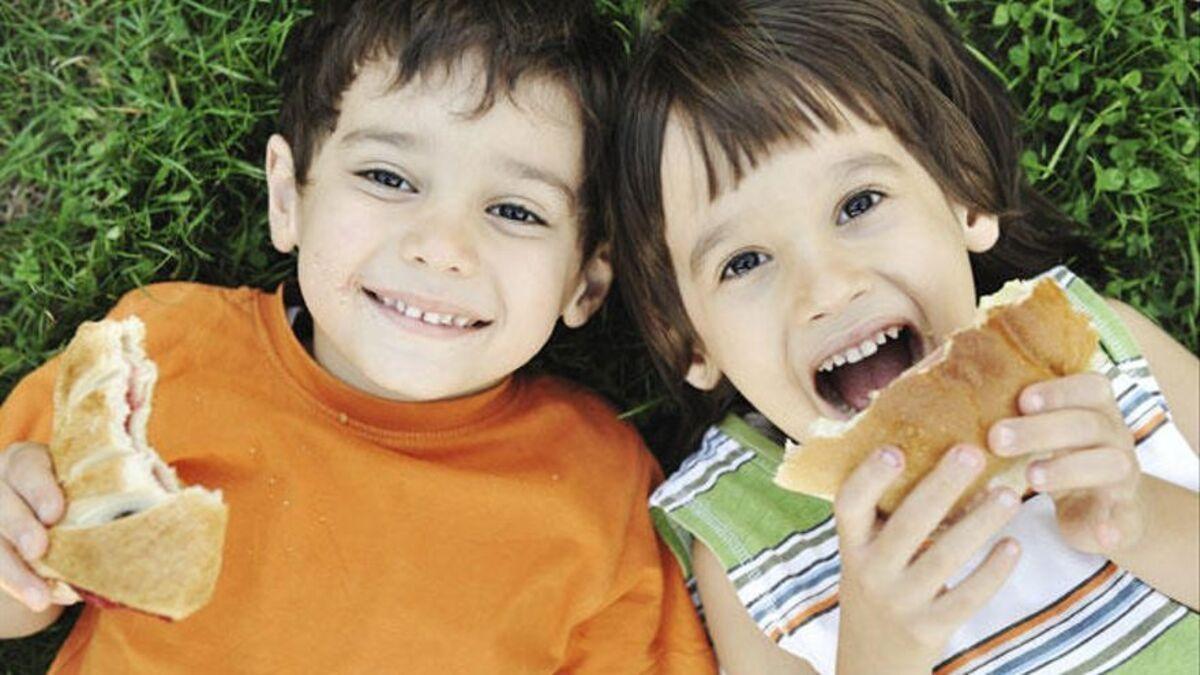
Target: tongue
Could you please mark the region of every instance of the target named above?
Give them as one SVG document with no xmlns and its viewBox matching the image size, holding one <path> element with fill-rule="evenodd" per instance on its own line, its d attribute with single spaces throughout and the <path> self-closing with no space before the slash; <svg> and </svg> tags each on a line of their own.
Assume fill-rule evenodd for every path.
<svg viewBox="0 0 1200 675">
<path fill-rule="evenodd" d="M 903 340 L 890 340 L 873 355 L 853 364 L 847 364 L 834 370 L 831 374 L 831 381 L 844 400 L 856 410 L 863 410 L 870 402 L 870 393 L 883 388 L 900 375 L 911 365 L 912 361 L 908 348 Z"/>
</svg>

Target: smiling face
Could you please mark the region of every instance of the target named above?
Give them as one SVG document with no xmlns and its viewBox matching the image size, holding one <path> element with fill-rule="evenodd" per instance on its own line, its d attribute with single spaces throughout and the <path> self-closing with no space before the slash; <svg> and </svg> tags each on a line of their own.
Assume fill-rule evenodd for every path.
<svg viewBox="0 0 1200 675">
<path fill-rule="evenodd" d="M 967 252 L 988 250 L 998 236 L 996 218 L 972 213 L 952 202 L 889 130 L 866 124 L 843 110 L 847 122 L 838 130 L 820 129 L 805 142 L 781 145 L 736 183 L 722 176 L 726 190 L 710 201 L 704 162 L 690 127 L 673 114 L 667 130 L 662 164 L 665 237 L 686 313 L 700 341 L 687 380 L 701 390 L 714 387 L 723 374 L 749 402 L 792 438 L 802 438 L 810 421 L 819 416 L 845 420 L 869 402 L 869 395 L 942 343 L 951 332 L 972 323 L 976 298 Z"/>
<path fill-rule="evenodd" d="M 296 187 L 290 150 L 282 137 L 272 137 L 267 158 L 272 239 L 281 252 L 298 248 L 299 284 L 314 321 L 313 353 L 332 374 L 363 391 L 398 400 L 435 400 L 465 395 L 490 387 L 529 361 L 548 339 L 560 315 L 571 326 L 582 325 L 605 297 L 611 273 L 602 253 L 582 265 L 578 188 L 582 179 L 582 130 L 577 107 L 564 87 L 548 79 L 527 76 L 483 113 L 475 114 L 483 89 L 483 73 L 477 59 L 465 58 L 452 67 L 394 88 L 392 66 L 366 63 L 341 99 L 336 129 L 319 145 L 302 190 Z"/>
</svg>

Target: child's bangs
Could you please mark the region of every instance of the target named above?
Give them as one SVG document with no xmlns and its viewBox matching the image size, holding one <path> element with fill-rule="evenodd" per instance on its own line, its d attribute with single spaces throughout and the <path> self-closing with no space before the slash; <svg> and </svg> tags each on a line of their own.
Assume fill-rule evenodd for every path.
<svg viewBox="0 0 1200 675">
<path fill-rule="evenodd" d="M 734 185 L 780 143 L 804 143 L 815 132 L 841 130 L 847 111 L 870 124 L 895 124 L 897 115 L 889 114 L 904 94 L 896 88 L 899 81 L 911 80 L 911 73 L 899 72 L 898 61 L 879 45 L 860 39 L 855 6 L 835 1 L 781 5 L 751 17 L 735 3 L 695 0 L 693 11 L 667 18 L 662 43 L 647 56 L 648 72 L 642 73 L 646 87 L 667 99 L 669 109 L 689 125 L 705 162 L 711 198 Z"/>
<path fill-rule="evenodd" d="M 824 82 L 794 71 L 789 73 L 776 73 L 771 77 L 722 95 L 712 91 L 679 92 L 672 109 L 689 130 L 704 163 L 710 200 L 715 199 L 728 189 L 735 188 L 744 176 L 781 145 L 806 144 L 816 133 L 837 132 L 843 128 L 848 112 L 871 124 L 880 124 L 881 120 L 872 107 L 860 98 L 836 91 L 834 83 Z"/>
</svg>

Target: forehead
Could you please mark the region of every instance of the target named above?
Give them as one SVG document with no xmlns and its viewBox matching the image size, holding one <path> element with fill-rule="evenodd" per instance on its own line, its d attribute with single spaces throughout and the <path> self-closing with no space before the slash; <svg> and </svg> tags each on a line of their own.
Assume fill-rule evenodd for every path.
<svg viewBox="0 0 1200 675">
<path fill-rule="evenodd" d="M 490 106 L 481 106 L 487 92 L 485 63 L 480 58 L 466 55 L 452 63 L 430 68 L 397 87 L 394 65 L 378 59 L 369 61 L 360 66 L 353 83 L 341 97 L 335 139 L 364 127 L 401 129 L 407 132 L 475 143 L 480 151 L 495 150 L 527 157 L 535 155 L 571 177 L 576 185 L 581 173 L 583 138 L 580 108 L 576 98 L 566 86 L 552 77 L 533 74 L 524 74 L 511 90 L 505 91 L 498 87 Z"/>
</svg>

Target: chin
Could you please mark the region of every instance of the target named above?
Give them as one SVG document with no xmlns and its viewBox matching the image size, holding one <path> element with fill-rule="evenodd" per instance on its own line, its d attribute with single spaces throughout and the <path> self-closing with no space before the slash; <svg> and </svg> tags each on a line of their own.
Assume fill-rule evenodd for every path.
<svg viewBox="0 0 1200 675">
<path fill-rule="evenodd" d="M 410 374 L 394 378 L 372 378 L 373 383 L 385 392 L 386 397 L 400 401 L 427 402 L 457 397 L 462 388 L 452 383 L 435 381 L 430 381 L 429 378 L 414 374 Z M 414 386 L 414 381 L 423 383 Z"/>
</svg>

